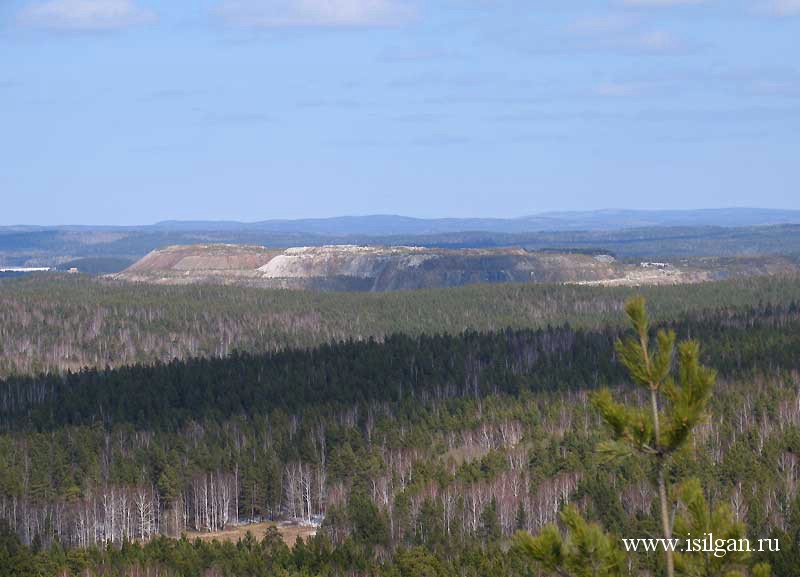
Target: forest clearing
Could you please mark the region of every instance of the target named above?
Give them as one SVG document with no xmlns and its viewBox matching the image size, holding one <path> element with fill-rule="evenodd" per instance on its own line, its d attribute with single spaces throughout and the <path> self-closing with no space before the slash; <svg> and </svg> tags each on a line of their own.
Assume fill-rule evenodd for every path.
<svg viewBox="0 0 800 577">
<path fill-rule="evenodd" d="M 186 537 L 191 540 L 198 539 L 205 541 L 240 542 L 249 532 L 256 540 L 260 541 L 269 533 L 270 529 L 275 528 L 288 546 L 294 545 L 298 538 L 305 540 L 315 536 L 317 532 L 317 527 L 310 525 L 304 525 L 293 523 L 262 522 L 253 524 L 246 524 L 230 527 L 214 532 L 198 532 L 194 531 L 186 533 Z"/>
</svg>

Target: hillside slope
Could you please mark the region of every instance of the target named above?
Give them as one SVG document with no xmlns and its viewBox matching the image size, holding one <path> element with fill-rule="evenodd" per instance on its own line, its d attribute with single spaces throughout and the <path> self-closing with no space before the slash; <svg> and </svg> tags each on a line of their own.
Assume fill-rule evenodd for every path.
<svg viewBox="0 0 800 577">
<path fill-rule="evenodd" d="M 216 284 L 271 288 L 374 292 L 431 288 L 441 288 L 480 284 L 522 283 L 583 284 L 614 286 L 636 286 L 696 283 L 741 276 L 778 275 L 798 273 L 797 263 L 785 256 L 757 257 L 674 259 L 662 262 L 621 262 L 609 255 L 556 252 L 534 252 L 523 248 L 453 249 L 392 246 L 335 245 L 291 248 L 283 250 L 255 246 L 220 244 L 170 246 L 153 251 L 121 273 L 113 274 L 108 278 L 129 282 L 164 285 Z"/>
<path fill-rule="evenodd" d="M 574 326 L 593 327 L 619 320 L 625 300 L 634 294 L 645 295 L 656 319 L 720 306 L 743 307 L 760 303 L 785 304 L 800 302 L 800 284 L 795 277 L 753 277 L 701 284 L 635 288 L 537 284 L 476 285 L 458 288 L 366 293 L 291 291 L 220 285 L 164 286 L 101 281 L 84 275 L 34 275 L 24 278 L 0 281 L 0 375 L 111 366 L 129 363 L 145 363 L 200 356 L 220 357 L 237 350 L 259 352 L 311 347 L 331 341 L 376 338 L 399 332 L 412 335 L 495 330 L 502 327 L 531 328 L 567 322 Z"/>
<path fill-rule="evenodd" d="M 472 284 L 515 282 L 601 282 L 619 278 L 624 272 L 624 267 L 610 257 L 579 254 L 534 253 L 519 248 L 450 250 L 407 247 L 369 247 L 346 245 L 293 248 L 281 251 L 252 246 L 226 245 L 170 246 L 154 251 L 121 273 L 112 276 L 119 280 L 160 284 L 192 284 L 199 283 L 240 284 L 259 287 L 332 290 L 379 291 L 460 286 Z"/>
</svg>

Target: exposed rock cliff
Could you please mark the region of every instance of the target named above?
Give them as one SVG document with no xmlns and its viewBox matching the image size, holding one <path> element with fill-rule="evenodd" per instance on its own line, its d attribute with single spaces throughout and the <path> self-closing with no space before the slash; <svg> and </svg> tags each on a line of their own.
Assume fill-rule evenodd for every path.
<svg viewBox="0 0 800 577">
<path fill-rule="evenodd" d="M 128 281 L 164 284 L 182 284 L 206 282 L 272 287 L 378 291 L 507 282 L 595 282 L 609 281 L 624 275 L 624 267 L 609 257 L 578 254 L 534 253 L 521 249 L 476 249 L 452 250 L 406 247 L 366 247 L 345 245 L 295 248 L 279 251 L 253 246 L 227 245 L 168 246 L 152 252 L 114 278 Z"/>
</svg>

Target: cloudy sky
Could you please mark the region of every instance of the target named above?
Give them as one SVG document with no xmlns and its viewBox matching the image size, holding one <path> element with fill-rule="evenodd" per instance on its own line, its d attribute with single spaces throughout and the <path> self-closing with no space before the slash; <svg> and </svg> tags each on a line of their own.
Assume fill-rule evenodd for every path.
<svg viewBox="0 0 800 577">
<path fill-rule="evenodd" d="M 684 208 L 729 206 L 800 207 L 800 0 L 193 0 L 0 0 L 0 224 L 145 223 L 165 219 L 260 219 L 383 213 L 423 216 L 516 216 L 551 210 L 607 208 Z"/>
</svg>

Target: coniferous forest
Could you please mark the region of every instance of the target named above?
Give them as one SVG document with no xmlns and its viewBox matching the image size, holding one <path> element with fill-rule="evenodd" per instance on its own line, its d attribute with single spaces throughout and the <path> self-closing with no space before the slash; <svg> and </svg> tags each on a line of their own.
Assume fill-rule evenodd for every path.
<svg viewBox="0 0 800 577">
<path fill-rule="evenodd" d="M 0 383 L 0 575 L 477 577 L 482 576 L 800 576 L 800 285 L 795 278 L 763 278 L 641 290 L 554 286 L 504 286 L 372 295 L 331 295 L 209 287 L 168 288 L 108 286 L 83 278 L 52 280 L 29 278 L 0 283 L 3 379 Z M 779 550 L 724 555 L 624 551 L 622 537 L 664 537 L 707 532 L 728 538 L 777 539 Z M 237 541 L 213 540 L 224 529 L 274 521 L 319 526 L 314 537 L 287 543 L 276 529 Z"/>
<path fill-rule="evenodd" d="M 0 577 L 800 577 L 800 161 L 800 0 L 200 0 L 0 0 Z"/>
</svg>

